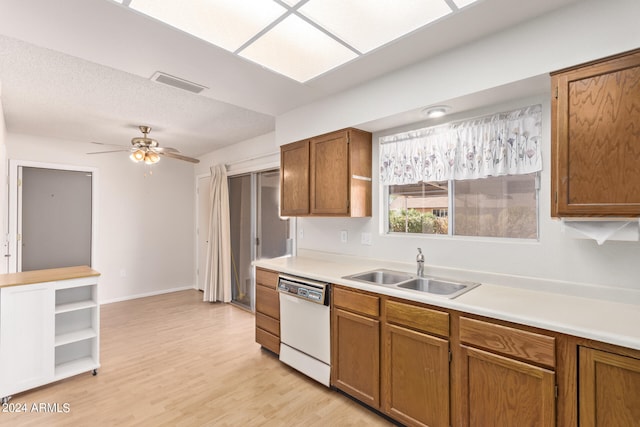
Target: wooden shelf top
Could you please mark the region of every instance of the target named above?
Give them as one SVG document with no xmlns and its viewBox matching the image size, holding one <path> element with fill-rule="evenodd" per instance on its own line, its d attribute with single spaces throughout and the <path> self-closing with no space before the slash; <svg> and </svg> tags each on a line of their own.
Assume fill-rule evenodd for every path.
<svg viewBox="0 0 640 427">
<path fill-rule="evenodd" d="M 0 288 L 4 287 L 24 285 L 37 283 L 58 281 L 95 276 L 99 276 L 101 274 L 87 266 L 77 266 L 73 267 L 69 267 L 41 270 L 4 274 L 0 274 Z"/>
</svg>

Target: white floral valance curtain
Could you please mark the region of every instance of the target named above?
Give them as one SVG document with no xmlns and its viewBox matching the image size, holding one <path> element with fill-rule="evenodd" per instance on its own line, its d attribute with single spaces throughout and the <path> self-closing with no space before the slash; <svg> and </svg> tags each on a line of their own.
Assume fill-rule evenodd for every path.
<svg viewBox="0 0 640 427">
<path fill-rule="evenodd" d="M 379 162 L 380 166 L 380 182 L 384 185 L 400 185 L 420 182 L 475 179 L 491 176 L 512 175 L 536 172 L 542 170 L 541 141 L 541 105 L 535 105 L 512 111 L 500 113 L 471 120 L 451 123 L 388 136 L 380 138 Z"/>
</svg>

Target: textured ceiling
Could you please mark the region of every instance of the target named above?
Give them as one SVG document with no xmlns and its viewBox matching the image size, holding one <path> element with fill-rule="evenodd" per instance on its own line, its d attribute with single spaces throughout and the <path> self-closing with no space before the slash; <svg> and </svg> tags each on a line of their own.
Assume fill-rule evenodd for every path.
<svg viewBox="0 0 640 427">
<path fill-rule="evenodd" d="M 160 140 L 162 145 L 174 145 L 186 154 L 199 155 L 208 152 L 213 147 L 240 141 L 272 131 L 274 124 L 273 117 L 161 84 L 129 73 L 119 71 L 74 57 L 0 36 L 2 97 L 7 125 L 10 131 L 47 136 L 52 135 L 73 139 L 127 145 L 132 137 L 142 136 L 137 129 L 137 125 L 150 124 L 153 128 L 150 136 Z M 111 129 L 106 135 L 102 129 Z M 91 147 L 92 152 L 100 147 Z"/>
<path fill-rule="evenodd" d="M 224 146 L 273 131 L 276 116 L 287 111 L 365 82 L 429 57 L 437 53 L 499 31 L 578 0 L 541 0 L 535 1 L 483 0 L 462 13 L 415 32 L 395 43 L 380 49 L 305 84 L 295 82 L 159 22 L 107 0 L 0 0 L 0 70 L 1 98 L 8 132 L 41 135 L 76 141 L 93 141 L 126 145 L 132 137 L 139 135 L 137 125 L 153 126 L 152 135 L 163 145 L 177 148 L 187 155 L 197 156 Z M 197 95 L 148 80 L 157 70 L 195 82 L 210 88 Z"/>
</svg>

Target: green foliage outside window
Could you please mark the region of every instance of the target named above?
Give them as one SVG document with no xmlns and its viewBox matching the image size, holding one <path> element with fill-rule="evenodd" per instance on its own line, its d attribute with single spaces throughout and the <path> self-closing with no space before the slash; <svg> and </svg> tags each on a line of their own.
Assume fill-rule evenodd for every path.
<svg viewBox="0 0 640 427">
<path fill-rule="evenodd" d="M 448 218 L 444 217 L 440 218 L 429 212 L 425 213 L 415 209 L 398 210 L 393 210 L 389 211 L 389 232 L 417 233 L 430 234 L 448 234 Z"/>
</svg>

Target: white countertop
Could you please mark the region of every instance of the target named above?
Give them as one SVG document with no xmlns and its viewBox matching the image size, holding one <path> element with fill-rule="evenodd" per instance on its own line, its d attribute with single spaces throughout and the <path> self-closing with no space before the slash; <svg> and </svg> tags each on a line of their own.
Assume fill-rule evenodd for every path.
<svg viewBox="0 0 640 427">
<path fill-rule="evenodd" d="M 625 303 L 551 292 L 496 285 L 485 282 L 480 286 L 465 293 L 454 299 L 449 299 L 421 292 L 400 289 L 382 285 L 373 285 L 343 278 L 345 276 L 380 268 L 415 273 L 408 264 L 321 253 L 261 260 L 253 262 L 256 266 L 294 275 L 425 303 L 432 305 L 536 327 L 640 350 L 640 305 L 633 303 Z"/>
</svg>

